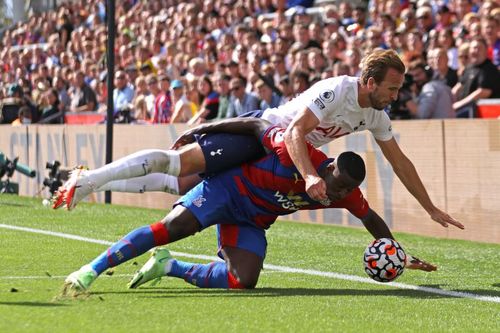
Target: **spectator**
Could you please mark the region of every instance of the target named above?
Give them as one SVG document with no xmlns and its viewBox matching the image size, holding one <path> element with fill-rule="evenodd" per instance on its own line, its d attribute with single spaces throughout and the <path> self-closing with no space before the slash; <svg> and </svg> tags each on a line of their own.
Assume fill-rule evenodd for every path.
<svg viewBox="0 0 500 333">
<path fill-rule="evenodd" d="M 487 16 L 483 18 L 481 23 L 482 35 L 485 39 L 487 43 L 488 47 L 487 52 L 488 59 L 491 60 L 494 65 L 500 68 L 500 41 L 499 32 L 500 34 L 499 24 L 498 20 L 493 16 Z"/>
<path fill-rule="evenodd" d="M 232 78 L 229 85 L 231 93 L 231 96 L 228 108 L 228 112 L 227 114 L 228 118 L 235 117 L 239 116 L 247 112 L 256 110 L 259 108 L 258 103 L 258 98 L 251 94 L 245 92 L 245 82 L 240 78 Z"/>
<path fill-rule="evenodd" d="M 455 113 L 453 109 L 453 96 L 451 92 L 451 88 L 442 81 L 435 78 L 432 68 L 431 68 L 423 63 L 422 62 L 410 64 L 409 73 L 412 75 L 418 89 L 417 94 L 418 97 L 417 108 L 409 101 L 411 111 L 414 117 L 420 119 L 434 119 L 453 118 L 455 117 Z"/>
<path fill-rule="evenodd" d="M 441 5 L 438 9 L 436 13 L 436 27 L 435 27 L 438 32 L 442 31 L 444 29 L 451 29 L 453 26 L 453 14 L 450 10 L 448 6 L 444 5 Z"/>
<path fill-rule="evenodd" d="M 128 78 L 125 72 L 121 71 L 116 71 L 114 79 L 115 88 L 113 92 L 113 96 L 114 112 L 115 118 L 120 112 L 123 113 L 125 112 L 130 113 L 132 110 L 132 102 L 134 98 L 134 90 L 128 81 Z"/>
<path fill-rule="evenodd" d="M 445 28 L 438 32 L 438 38 L 437 43 L 440 48 L 447 50 L 448 65 L 451 69 L 456 70 L 458 69 L 458 50 L 454 42 L 452 29 L 448 28 Z"/>
<path fill-rule="evenodd" d="M 38 121 L 42 123 L 55 124 L 60 124 L 64 122 L 63 114 L 61 111 L 60 103 L 59 99 L 58 92 L 55 88 L 52 88 L 47 91 L 43 95 L 45 107 L 43 107 L 41 114 L 40 121 Z"/>
<path fill-rule="evenodd" d="M 97 101 L 95 92 L 84 82 L 84 75 L 82 71 L 76 71 L 72 76 L 72 87 L 70 88 L 68 93 L 70 97 L 70 111 L 72 112 L 95 111 L 97 106 Z"/>
<path fill-rule="evenodd" d="M 139 76 L 135 81 L 135 93 L 131 104 L 132 104 L 133 119 L 135 119 L 142 123 L 149 121 L 151 117 L 151 114 L 148 109 L 147 98 L 152 95 L 148 89 L 148 85 L 145 76 Z"/>
<path fill-rule="evenodd" d="M 308 73 L 303 71 L 298 70 L 293 72 L 292 71 L 291 77 L 292 75 L 293 92 L 294 96 L 296 96 L 306 90 L 310 85 L 309 79 L 309 75 Z"/>
<path fill-rule="evenodd" d="M 160 124 L 169 123 L 172 115 L 172 101 L 170 91 L 170 78 L 164 74 L 159 77 L 160 85 L 160 93 L 156 96 L 152 123 L 156 124 Z"/>
<path fill-rule="evenodd" d="M 417 9 L 416 14 L 417 22 L 417 26 L 419 31 L 422 36 L 422 40 L 425 46 L 428 46 L 429 38 L 429 33 L 435 26 L 434 22 L 434 18 L 432 12 L 432 8 L 425 6 Z"/>
<path fill-rule="evenodd" d="M 360 64 L 362 56 L 361 53 L 358 49 L 354 48 L 346 51 L 345 56 L 346 59 L 345 62 L 349 69 L 348 75 L 360 77 L 361 72 Z M 339 68 L 339 66 L 337 66 L 337 71 Z M 339 73 L 337 72 L 336 77 Z"/>
<path fill-rule="evenodd" d="M 312 48 L 308 50 L 307 58 L 308 56 L 308 66 L 311 70 L 311 74 L 314 75 L 321 75 L 322 71 L 326 68 L 326 60 L 321 51 L 321 49 L 317 48 Z"/>
<path fill-rule="evenodd" d="M 153 116 L 155 103 L 156 96 L 160 95 L 160 91 L 157 78 L 155 74 L 151 74 L 147 76 L 146 75 L 146 80 L 148 88 L 149 94 L 146 95 L 145 99 L 147 111 L 150 116 L 150 118 L 152 114 Z"/>
<path fill-rule="evenodd" d="M 28 125 L 32 123 L 32 109 L 27 106 L 23 106 L 19 108 L 17 120 L 16 118 L 12 123 L 13 126 Z"/>
<path fill-rule="evenodd" d="M 462 77 L 463 74 L 467 65 L 468 65 L 469 53 L 469 42 L 464 42 L 466 43 L 462 43 L 458 49 L 457 54 L 458 63 L 457 74 L 459 78 Z"/>
<path fill-rule="evenodd" d="M 23 91 L 21 86 L 18 83 L 9 85 L 6 96 L 6 98 L 2 99 L 0 104 L 1 106 L 0 123 L 5 124 L 10 124 L 15 120 L 19 118 L 19 111 L 23 105 Z M 30 120 L 31 118 L 31 112 L 30 114 Z"/>
<path fill-rule="evenodd" d="M 216 82 L 215 89 L 219 96 L 219 106 L 217 116 L 212 120 L 218 120 L 228 118 L 228 111 L 230 99 L 230 94 L 229 83 L 231 79 L 230 76 L 223 74 L 216 76 Z"/>
<path fill-rule="evenodd" d="M 265 110 L 265 109 L 278 107 L 279 105 L 283 104 L 281 97 L 274 92 L 263 80 L 258 80 L 255 85 L 258 92 L 258 96 L 261 101 L 259 105 L 259 110 Z"/>
<path fill-rule="evenodd" d="M 202 122 L 213 119 L 217 116 L 218 112 L 219 104 L 219 97 L 218 93 L 214 90 L 212 81 L 209 76 L 204 75 L 200 80 L 198 85 L 198 89 L 201 93 L 203 97 L 203 100 L 199 111 L 190 120 L 187 124 L 194 124 Z"/>
<path fill-rule="evenodd" d="M 457 71 L 452 69 L 448 65 L 449 63 L 446 49 L 442 48 L 436 48 L 429 51 L 427 56 L 428 62 L 434 73 L 434 78 L 442 81 L 451 88 L 455 86 L 458 81 Z"/>
<path fill-rule="evenodd" d="M 469 49 L 469 66 L 467 66 L 457 85 L 453 88 L 453 92 L 457 100 L 454 104 L 453 107 L 457 113 L 457 117 L 464 118 L 474 116 L 476 107 L 477 100 L 487 98 L 500 98 L 500 76 L 498 70 L 487 57 L 487 42 L 482 38 L 475 38 L 470 42 Z"/>
<path fill-rule="evenodd" d="M 179 122 L 184 123 L 188 122 L 193 116 L 190 105 L 189 101 L 184 91 L 184 84 L 179 80 L 173 80 L 171 85 L 172 97 L 172 102 L 174 106 L 174 109 L 171 121 L 171 123 Z"/>
<path fill-rule="evenodd" d="M 277 88 L 281 91 L 282 95 L 281 97 L 283 102 L 284 103 L 285 103 L 290 100 L 294 97 L 292 84 L 289 76 L 287 75 L 282 77 L 278 83 Z"/>
<path fill-rule="evenodd" d="M 277 84 L 283 76 L 287 75 L 288 71 L 286 67 L 283 55 L 279 54 L 273 54 L 271 57 L 271 62 L 273 66 L 274 70 L 274 74 L 273 79 L 274 83 Z"/>
</svg>

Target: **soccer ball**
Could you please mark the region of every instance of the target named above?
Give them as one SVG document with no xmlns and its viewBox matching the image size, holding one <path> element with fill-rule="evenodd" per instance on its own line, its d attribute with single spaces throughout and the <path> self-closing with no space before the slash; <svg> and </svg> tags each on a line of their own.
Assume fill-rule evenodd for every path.
<svg viewBox="0 0 500 333">
<path fill-rule="evenodd" d="M 374 241 L 366 248 L 363 259 L 366 273 L 373 279 L 380 282 L 389 282 L 394 280 L 403 273 L 406 261 L 406 255 L 403 249 L 399 243 L 389 238 L 382 238 Z"/>
</svg>

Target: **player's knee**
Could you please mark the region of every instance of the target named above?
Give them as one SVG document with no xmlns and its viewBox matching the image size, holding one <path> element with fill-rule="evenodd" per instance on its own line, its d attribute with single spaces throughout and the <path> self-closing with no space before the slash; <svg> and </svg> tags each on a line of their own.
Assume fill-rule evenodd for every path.
<svg viewBox="0 0 500 333">
<path fill-rule="evenodd" d="M 168 231 L 169 235 L 170 242 L 182 239 L 193 235 L 200 230 L 200 225 L 191 213 L 185 208 L 180 206 L 176 206 L 162 221 Z"/>
<path fill-rule="evenodd" d="M 171 220 L 162 221 L 169 233 L 170 240 L 172 241 L 182 239 L 193 235 L 199 231 L 199 226 L 194 223 L 183 223 L 180 221 L 175 219 Z"/>
<path fill-rule="evenodd" d="M 240 285 L 243 289 L 253 289 L 256 287 L 258 280 L 258 276 L 254 276 L 251 274 L 244 274 L 241 276 L 239 276 L 238 281 Z"/>
</svg>

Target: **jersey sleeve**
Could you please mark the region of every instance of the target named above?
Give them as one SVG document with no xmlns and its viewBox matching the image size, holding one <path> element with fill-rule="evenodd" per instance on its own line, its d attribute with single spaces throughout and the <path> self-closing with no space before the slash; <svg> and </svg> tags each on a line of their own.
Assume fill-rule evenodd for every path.
<svg viewBox="0 0 500 333">
<path fill-rule="evenodd" d="M 378 111 L 372 114 L 374 117 L 373 122 L 373 126 L 369 129 L 375 138 L 376 139 L 382 141 L 386 141 L 390 140 L 393 136 L 392 131 L 392 127 L 390 119 L 388 115 L 383 111 Z"/>
<path fill-rule="evenodd" d="M 329 115 L 335 113 L 335 111 L 341 104 L 341 81 L 327 80 L 323 82 L 319 82 L 313 86 L 307 91 L 308 95 L 305 100 L 306 106 L 318 119 L 320 122 Z M 324 84 L 328 82 L 328 86 Z"/>
<path fill-rule="evenodd" d="M 265 149 L 273 152 L 278 155 L 280 162 L 285 166 L 290 166 L 294 164 L 291 159 L 284 141 L 284 132 L 285 130 L 275 125 L 273 125 L 263 132 L 260 138 L 262 144 Z M 313 165 L 316 169 L 320 168 L 325 160 L 327 160 L 327 156 L 321 151 L 317 149 L 309 143 L 307 141 L 306 143 L 308 151 L 308 155 Z"/>
<path fill-rule="evenodd" d="M 332 208 L 344 208 L 348 210 L 352 214 L 358 218 L 361 219 L 367 215 L 369 210 L 369 205 L 362 193 L 358 187 L 351 192 L 348 196 L 341 200 L 336 202 L 332 203 Z"/>
<path fill-rule="evenodd" d="M 283 135 L 285 130 L 275 125 L 272 125 L 263 132 L 260 137 L 260 140 L 264 148 L 270 151 L 276 151 L 276 150 L 284 141 Z"/>
</svg>

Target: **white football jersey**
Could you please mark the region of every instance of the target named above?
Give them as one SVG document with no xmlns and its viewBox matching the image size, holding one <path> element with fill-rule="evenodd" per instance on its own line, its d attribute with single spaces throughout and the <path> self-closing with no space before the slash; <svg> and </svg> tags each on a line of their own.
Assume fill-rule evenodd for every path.
<svg viewBox="0 0 500 333">
<path fill-rule="evenodd" d="M 276 108 L 266 109 L 263 113 L 262 118 L 280 126 L 286 128 L 298 112 L 306 108 L 313 112 L 320 122 L 318 126 L 305 137 L 308 141 L 317 147 L 321 146 L 339 137 L 358 131 L 369 130 L 377 140 L 388 141 L 393 137 L 390 119 L 384 111 L 371 108 L 361 108 L 358 103 L 358 77 L 340 76 L 319 81 L 294 99 Z"/>
</svg>

